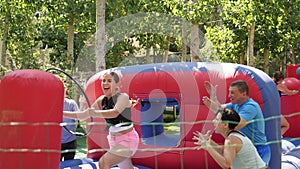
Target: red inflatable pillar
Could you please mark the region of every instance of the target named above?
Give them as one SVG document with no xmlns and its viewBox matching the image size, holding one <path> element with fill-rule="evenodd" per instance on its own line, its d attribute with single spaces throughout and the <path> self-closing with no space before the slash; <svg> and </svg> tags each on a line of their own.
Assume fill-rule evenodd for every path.
<svg viewBox="0 0 300 169">
<path fill-rule="evenodd" d="M 299 79 L 299 77 L 296 72 L 298 67 L 300 67 L 296 64 L 292 64 L 287 67 L 286 77 L 293 77 L 297 79 Z"/>
<path fill-rule="evenodd" d="M 290 124 L 290 127 L 284 135 L 286 137 L 291 137 L 296 138 L 300 137 L 300 127 L 299 123 L 300 119 L 300 115 L 298 115 L 298 112 L 300 112 L 300 106 L 299 108 L 300 102 L 300 93 L 296 93 L 298 94 L 288 96 L 286 95 L 280 97 L 281 101 L 281 112 L 283 115 L 287 115 L 286 119 L 287 119 Z M 282 83 L 282 84 L 286 85 L 288 89 L 293 90 L 300 90 L 300 80 L 297 79 L 292 77 L 288 77 L 290 78 L 285 78 Z M 292 115 L 293 116 L 288 116 L 290 115 Z"/>
<path fill-rule="evenodd" d="M 21 168 L 24 169 L 32 169 L 36 168 L 47 169 L 58 169 L 60 162 L 61 128 L 59 124 L 62 120 L 62 115 L 64 95 L 64 87 L 62 83 L 58 78 L 51 74 L 43 71 L 35 70 L 17 70 L 19 71 L 12 72 L 3 77 L 0 84 L 0 131 L 1 135 L 0 144 L 0 168 L 15 169 Z"/>
</svg>

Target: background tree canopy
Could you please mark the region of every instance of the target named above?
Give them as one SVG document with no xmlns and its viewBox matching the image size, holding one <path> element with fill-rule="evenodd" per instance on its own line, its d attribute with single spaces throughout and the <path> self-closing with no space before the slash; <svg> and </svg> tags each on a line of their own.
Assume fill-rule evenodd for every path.
<svg viewBox="0 0 300 169">
<path fill-rule="evenodd" d="M 105 59 L 107 68 L 123 65 L 131 65 L 157 62 L 200 61 L 229 62 L 247 64 L 247 59 L 251 56 L 249 52 L 251 47 L 249 45 L 250 29 L 254 28 L 253 58 L 255 61 L 252 66 L 262 70 L 269 74 L 277 70 L 285 71 L 286 66 L 293 63 L 299 63 L 300 44 L 300 0 L 290 1 L 278 1 L 254 2 L 247 0 L 234 1 L 224 0 L 210 0 L 206 1 L 192 0 L 163 0 L 111 0 L 106 2 L 105 7 L 106 41 L 105 45 L 106 51 Z M 72 73 L 81 69 L 87 72 L 96 70 L 93 66 L 95 62 L 96 6 L 95 0 L 64 0 L 38 1 L 28 0 L 24 1 L 18 0 L 0 0 L 1 7 L 0 14 L 1 66 L 1 77 L 10 71 L 18 69 L 45 69 L 51 67 L 58 67 Z"/>
</svg>

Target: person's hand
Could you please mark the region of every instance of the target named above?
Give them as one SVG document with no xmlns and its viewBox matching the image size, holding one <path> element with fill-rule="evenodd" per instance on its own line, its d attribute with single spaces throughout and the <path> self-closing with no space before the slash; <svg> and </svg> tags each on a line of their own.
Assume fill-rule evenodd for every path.
<svg viewBox="0 0 300 169">
<path fill-rule="evenodd" d="M 90 116 L 88 110 L 89 109 L 84 109 L 86 110 L 80 111 L 77 113 L 75 113 L 76 117 L 76 119 L 78 119 L 82 120 L 86 119 Z"/>
<path fill-rule="evenodd" d="M 208 81 L 206 81 L 205 80 L 204 85 L 206 89 L 206 90 L 210 96 L 211 97 L 215 97 L 216 96 L 217 86 L 216 84 L 215 86 Z"/>
<path fill-rule="evenodd" d="M 300 91 L 297 90 L 292 90 L 293 94 L 296 94 Z"/>
<path fill-rule="evenodd" d="M 89 114 L 89 116 L 93 117 L 96 116 L 96 113 L 94 108 L 92 107 L 87 109 Z"/>
<path fill-rule="evenodd" d="M 218 110 L 222 108 L 222 107 L 217 101 L 211 100 L 213 99 L 206 97 L 208 96 L 204 96 L 202 99 L 202 100 L 204 104 L 205 105 L 211 110 L 215 113 L 217 113 Z"/>
<path fill-rule="evenodd" d="M 205 105 L 209 108 L 210 108 L 212 104 L 212 100 L 206 96 L 205 95 L 202 99 L 202 100 L 204 104 Z"/>
<path fill-rule="evenodd" d="M 138 103 L 139 105 L 139 100 L 141 99 L 137 98 L 139 99 L 134 100 L 136 99 L 130 99 L 132 106 L 133 107 L 135 107 Z"/>
<path fill-rule="evenodd" d="M 200 133 L 202 132 L 197 131 L 193 133 L 194 135 L 194 137 L 192 139 L 196 141 L 193 143 L 199 146 L 198 149 L 203 148 L 203 149 L 207 149 L 211 144 L 211 132 L 210 130 L 205 134 Z"/>
</svg>

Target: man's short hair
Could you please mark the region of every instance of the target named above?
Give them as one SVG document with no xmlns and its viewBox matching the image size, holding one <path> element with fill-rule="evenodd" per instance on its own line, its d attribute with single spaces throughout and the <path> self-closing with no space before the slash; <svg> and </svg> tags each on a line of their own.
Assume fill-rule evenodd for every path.
<svg viewBox="0 0 300 169">
<path fill-rule="evenodd" d="M 247 95 L 249 95 L 249 89 L 248 85 L 245 81 L 241 80 L 237 80 L 233 82 L 232 82 L 230 86 L 233 87 L 237 87 L 240 92 L 246 92 Z"/>
</svg>

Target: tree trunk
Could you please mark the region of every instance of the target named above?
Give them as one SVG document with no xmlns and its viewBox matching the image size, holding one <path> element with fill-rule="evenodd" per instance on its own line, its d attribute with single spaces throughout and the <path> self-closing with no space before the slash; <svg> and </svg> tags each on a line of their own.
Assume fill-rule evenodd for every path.
<svg viewBox="0 0 300 169">
<path fill-rule="evenodd" d="M 182 53 L 181 60 L 182 62 L 186 62 L 187 60 L 187 30 L 186 32 L 187 28 L 187 23 L 185 20 L 182 25 Z"/>
<path fill-rule="evenodd" d="M 98 72 L 102 70 L 106 69 L 105 56 L 105 45 L 106 41 L 105 36 L 105 0 L 96 0 L 96 44 L 95 48 L 96 56 L 96 71 Z"/>
<path fill-rule="evenodd" d="M 293 47 L 291 50 L 292 59 L 292 63 L 295 64 L 296 64 L 296 62 L 295 49 Z"/>
<path fill-rule="evenodd" d="M 149 64 L 150 62 L 150 55 L 151 47 L 150 49 L 146 49 L 146 63 Z"/>
<path fill-rule="evenodd" d="M 244 64 L 244 60 L 245 54 L 243 51 L 240 53 L 240 64 Z"/>
<path fill-rule="evenodd" d="M 241 46 L 240 53 L 240 64 L 244 64 L 245 55 L 245 51 L 244 47 Z M 241 44 L 242 44 L 241 40 L 240 43 Z"/>
<path fill-rule="evenodd" d="M 267 43 L 264 49 L 264 72 L 267 74 L 269 74 L 269 50 L 268 46 L 269 46 Z"/>
<path fill-rule="evenodd" d="M 167 36 L 168 40 L 168 48 L 165 52 L 165 53 L 164 57 L 163 62 L 168 62 L 168 58 L 170 47 L 170 35 Z"/>
<path fill-rule="evenodd" d="M 199 28 L 197 23 L 193 23 L 192 27 L 191 36 L 191 62 L 194 62 L 195 60 L 200 61 L 199 52 L 200 39 L 199 36 Z"/>
<path fill-rule="evenodd" d="M 282 71 L 283 73 L 285 63 L 285 59 L 283 58 L 281 59 L 280 60 L 280 71 Z"/>
<path fill-rule="evenodd" d="M 70 62 L 71 60 L 72 68 L 73 68 L 75 63 L 74 58 L 74 16 L 71 16 L 70 20 L 68 24 L 68 58 Z"/>
<path fill-rule="evenodd" d="M 248 52 L 247 65 L 249 66 L 253 66 L 254 64 L 254 38 L 255 28 L 255 24 L 251 25 L 249 29 L 248 44 Z"/>
<path fill-rule="evenodd" d="M 6 64 L 6 59 L 7 43 L 8 33 L 9 25 L 10 21 L 9 23 L 10 13 L 10 9 L 8 0 L 6 0 L 6 14 L 4 24 L 5 24 L 4 27 L 4 31 L 3 36 L 1 50 L 2 48 L 1 52 L 1 56 L 0 58 L 1 68 L 3 65 L 5 68 Z"/>
</svg>

